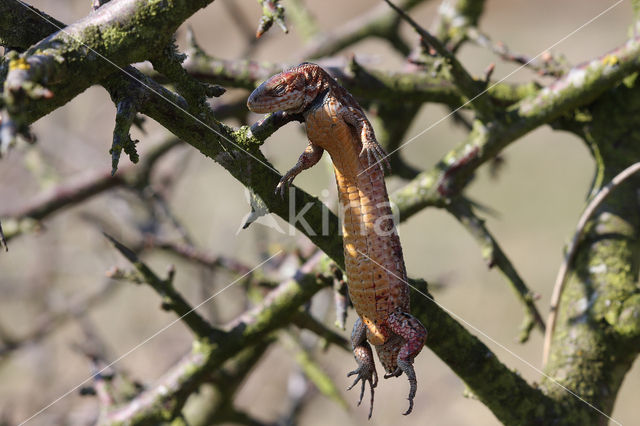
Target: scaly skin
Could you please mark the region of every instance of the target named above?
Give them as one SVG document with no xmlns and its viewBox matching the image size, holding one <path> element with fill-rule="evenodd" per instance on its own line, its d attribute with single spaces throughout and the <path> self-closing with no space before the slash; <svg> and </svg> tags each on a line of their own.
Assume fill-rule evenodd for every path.
<svg viewBox="0 0 640 426">
<path fill-rule="evenodd" d="M 412 362 L 425 344 L 427 333 L 421 323 L 409 314 L 409 291 L 401 245 L 394 224 L 384 179 L 385 153 L 375 138 L 372 127 L 361 108 L 352 96 L 316 64 L 304 63 L 268 79 L 251 94 L 247 103 L 249 110 L 261 113 L 280 111 L 304 115 L 309 144 L 294 167 L 284 175 L 276 189 L 283 195 L 286 188 L 300 172 L 317 164 L 325 150 L 330 154 L 333 162 L 342 210 L 345 263 L 349 294 L 359 318 L 354 326 L 351 339 L 358 368 L 348 375 L 358 375 L 349 390 L 361 380 L 360 405 L 368 380 L 371 390 L 371 417 L 377 377 L 370 344 L 374 345 L 385 370 L 385 378 L 406 374 L 410 382 L 409 407 L 405 415 L 412 411 L 417 384 Z"/>
</svg>

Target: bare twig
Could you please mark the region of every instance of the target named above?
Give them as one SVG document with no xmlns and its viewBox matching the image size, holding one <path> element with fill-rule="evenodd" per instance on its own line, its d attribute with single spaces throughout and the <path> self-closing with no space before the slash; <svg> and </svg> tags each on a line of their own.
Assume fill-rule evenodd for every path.
<svg viewBox="0 0 640 426">
<path fill-rule="evenodd" d="M 311 331 L 327 342 L 335 345 L 351 353 L 351 346 L 349 341 L 341 335 L 330 329 L 307 312 L 301 310 L 293 319 L 293 324 L 300 328 Z"/>
<path fill-rule="evenodd" d="M 484 96 L 484 85 L 475 80 L 462 65 L 458 60 L 453 53 L 448 50 L 440 41 L 421 26 L 404 11 L 389 0 L 383 0 L 393 9 L 422 37 L 421 42 L 428 48 L 432 48 L 444 59 L 448 66 L 453 82 L 460 90 L 473 106 L 479 116 L 485 120 L 491 119 L 495 116 L 494 107 L 491 105 L 489 96 Z"/>
<path fill-rule="evenodd" d="M 145 235 L 143 243 L 145 248 L 156 248 L 168 251 L 182 258 L 209 268 L 215 268 L 222 267 L 227 270 L 239 274 L 245 274 L 249 272 L 250 268 L 236 259 L 221 255 L 213 255 L 202 250 L 192 244 L 166 240 L 152 235 Z"/>
<path fill-rule="evenodd" d="M 6 239 L 3 231 L 1 221 L 0 224 L 0 249 L 4 246 L 6 252 L 8 252 L 8 247 Z"/>
<path fill-rule="evenodd" d="M 170 268 L 167 279 L 161 279 L 143 262 L 138 257 L 134 252 L 109 235 L 104 233 L 105 236 L 124 257 L 131 262 L 141 276 L 140 281 L 147 283 L 161 296 L 163 300 L 162 305 L 163 309 L 173 311 L 200 339 L 212 339 L 219 336 L 222 332 L 212 326 L 194 310 L 181 294 L 177 292 L 173 285 L 174 270 Z"/>
<path fill-rule="evenodd" d="M 559 305 L 569 269 L 577 251 L 578 246 L 585 230 L 585 226 L 595 211 L 613 190 L 614 190 L 627 179 L 632 176 L 640 170 L 640 162 L 632 164 L 617 175 L 593 197 L 585 209 L 579 220 L 573 237 L 567 249 L 567 252 L 561 265 L 555 282 L 550 305 L 550 312 L 547 321 L 547 329 L 545 335 L 543 350 L 543 367 L 547 363 L 554 331 L 557 319 Z"/>
<path fill-rule="evenodd" d="M 521 333 L 519 337 L 520 342 L 528 341 L 530 329 L 535 325 L 544 333 L 545 329 L 545 324 L 534 302 L 535 298 L 533 293 L 527 286 L 497 242 L 486 227 L 484 221 L 475 215 L 469 202 L 463 198 L 458 198 L 451 203 L 447 208 L 471 234 L 481 246 L 481 253 L 490 268 L 497 267 L 510 285 L 525 308 L 525 320 L 521 329 Z"/>
<path fill-rule="evenodd" d="M 256 34 L 256 38 L 260 38 L 274 23 L 278 24 L 284 33 L 288 33 L 288 29 L 284 20 L 284 7 L 280 5 L 279 0 L 258 0 L 262 7 L 262 15 Z"/>
<path fill-rule="evenodd" d="M 560 77 L 566 73 L 568 67 L 555 58 L 548 52 L 544 53 L 537 58 L 533 59 L 526 55 L 512 52 L 505 44 L 500 42 L 494 43 L 487 35 L 472 27 L 467 30 L 467 37 L 479 46 L 489 49 L 505 61 L 514 62 L 521 65 L 524 65 L 540 74 L 538 75 L 547 76 Z"/>
</svg>

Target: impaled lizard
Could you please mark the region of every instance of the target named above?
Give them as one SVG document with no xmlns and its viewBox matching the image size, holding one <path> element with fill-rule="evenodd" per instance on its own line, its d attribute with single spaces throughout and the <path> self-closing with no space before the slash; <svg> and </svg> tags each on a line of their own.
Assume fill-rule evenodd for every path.
<svg viewBox="0 0 640 426">
<path fill-rule="evenodd" d="M 303 114 L 309 143 L 295 166 L 282 177 L 276 189 L 281 195 L 299 173 L 315 165 L 326 150 L 332 158 L 343 214 L 342 223 L 346 273 L 350 299 L 359 316 L 352 331 L 351 340 L 358 367 L 347 375 L 358 375 L 349 390 L 361 380 L 360 406 L 365 392 L 365 383 L 369 382 L 371 393 L 370 419 L 372 413 L 375 387 L 378 379 L 370 344 L 374 345 L 386 373 L 385 378 L 396 377 L 405 372 L 410 384 L 408 415 L 412 410 L 418 384 L 412 362 L 425 344 L 427 332 L 423 325 L 409 313 L 409 289 L 401 245 L 394 224 L 384 179 L 384 164 L 388 165 L 385 152 L 376 140 L 372 126 L 354 98 L 317 64 L 304 63 L 269 78 L 252 92 L 247 103 L 249 110 L 260 113 L 280 111 Z"/>
</svg>

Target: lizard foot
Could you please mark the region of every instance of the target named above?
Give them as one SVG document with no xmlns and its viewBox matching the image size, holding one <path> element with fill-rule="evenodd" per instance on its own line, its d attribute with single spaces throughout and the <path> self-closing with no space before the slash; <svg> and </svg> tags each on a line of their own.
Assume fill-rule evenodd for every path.
<svg viewBox="0 0 640 426">
<path fill-rule="evenodd" d="M 365 383 L 368 381 L 370 385 L 371 393 L 370 409 L 369 411 L 368 418 L 370 419 L 372 415 L 374 399 L 374 389 L 377 385 L 378 378 L 374 366 L 374 369 L 369 368 L 366 364 L 361 364 L 357 369 L 350 372 L 347 376 L 357 375 L 356 379 L 351 386 L 349 386 L 347 390 L 351 390 L 360 380 L 361 382 L 361 390 L 359 400 L 357 405 L 360 406 L 365 392 Z"/>
<path fill-rule="evenodd" d="M 376 142 L 373 142 L 364 144 L 360 153 L 360 158 L 366 155 L 369 167 L 373 166 L 375 163 L 379 166 L 384 176 L 384 166 L 386 165 L 389 170 L 392 170 L 386 153 L 382 147 Z"/>
<path fill-rule="evenodd" d="M 281 178 L 274 192 L 275 194 L 279 194 L 282 199 L 284 199 L 285 192 L 290 186 L 295 178 L 297 174 L 295 174 L 288 172 Z"/>
</svg>

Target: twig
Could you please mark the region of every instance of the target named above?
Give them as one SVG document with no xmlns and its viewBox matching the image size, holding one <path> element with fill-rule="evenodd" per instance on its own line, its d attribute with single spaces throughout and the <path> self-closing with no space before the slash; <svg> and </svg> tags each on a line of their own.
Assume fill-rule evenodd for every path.
<svg viewBox="0 0 640 426">
<path fill-rule="evenodd" d="M 598 192 L 588 204 L 578 222 L 575 233 L 568 247 L 567 252 L 561 265 L 554 286 L 550 306 L 550 312 L 547 321 L 547 329 L 545 335 L 543 350 L 543 367 L 547 364 L 556 323 L 559 305 L 569 269 L 577 251 L 577 248 L 584 233 L 586 225 L 589 220 L 595 211 L 611 192 L 614 190 L 627 179 L 632 176 L 640 170 L 640 162 L 632 164 L 617 175 L 605 186 Z"/>
<path fill-rule="evenodd" d="M 521 343 L 528 341 L 530 329 L 535 325 L 544 333 L 545 329 L 545 324 L 534 302 L 535 297 L 533 293 L 526 285 L 510 261 L 497 242 L 486 227 L 484 221 L 475 215 L 468 201 L 462 198 L 458 198 L 451 203 L 447 208 L 450 213 L 455 216 L 477 241 L 480 245 L 482 255 L 490 268 L 497 267 L 506 279 L 518 298 L 524 306 L 526 314 L 519 339 Z"/>
<path fill-rule="evenodd" d="M 285 332 L 283 340 L 284 345 L 292 354 L 296 362 L 300 367 L 307 378 L 321 393 L 335 402 L 345 410 L 349 407 L 333 381 L 324 370 L 313 358 L 307 349 L 299 343 L 299 336 L 294 337 Z"/>
<path fill-rule="evenodd" d="M 433 48 L 445 61 L 448 65 L 450 73 L 454 83 L 471 103 L 479 116 L 484 120 L 492 119 L 495 115 L 494 107 L 491 105 L 489 96 L 484 96 L 484 86 L 472 77 L 452 53 L 436 38 L 423 28 L 406 13 L 389 0 L 383 0 L 393 9 L 422 37 L 421 42 L 428 48 Z"/>
<path fill-rule="evenodd" d="M 145 248 L 155 248 L 162 249 L 188 260 L 209 268 L 214 268 L 221 267 L 238 274 L 245 274 L 249 272 L 250 268 L 235 259 L 220 255 L 213 255 L 203 251 L 191 244 L 172 241 L 159 238 L 153 235 L 145 235 L 143 244 Z"/>
<path fill-rule="evenodd" d="M 0 249 L 4 246 L 6 252 L 8 252 L 8 247 L 6 239 L 3 231 L 1 221 L 0 224 Z"/>
<path fill-rule="evenodd" d="M 284 20 L 284 7 L 279 4 L 279 0 L 257 0 L 262 7 L 262 14 L 258 28 L 256 32 L 256 38 L 260 38 L 265 32 L 269 30 L 273 23 L 277 23 L 285 34 L 289 32 Z"/>
<path fill-rule="evenodd" d="M 109 235 L 103 232 L 104 235 L 123 256 L 129 260 L 136 269 L 140 275 L 140 281 L 147 283 L 162 297 L 163 301 L 162 305 L 163 309 L 173 311 L 200 339 L 213 339 L 220 336 L 222 332 L 212 326 L 194 310 L 188 302 L 176 290 L 173 285 L 174 270 L 170 268 L 167 279 L 161 279 L 143 262 L 138 257 L 134 252 Z"/>
<path fill-rule="evenodd" d="M 276 341 L 275 337 L 271 336 L 262 341 L 245 349 L 226 364 L 232 364 L 222 369 L 216 369 L 208 380 L 218 391 L 214 399 L 204 398 L 191 403 L 195 405 L 191 411 L 197 414 L 188 418 L 190 426 L 208 426 L 214 424 L 227 423 L 241 424 L 251 426 L 266 426 L 267 424 L 259 422 L 243 412 L 238 411 L 234 406 L 234 399 L 248 376 L 264 356 L 271 345 Z"/>
<path fill-rule="evenodd" d="M 566 68 L 548 52 L 543 53 L 539 59 L 533 59 L 523 54 L 515 53 L 510 50 L 504 43 L 494 43 L 487 35 L 472 27 L 467 30 L 467 37 L 479 46 L 486 48 L 490 50 L 504 60 L 526 66 L 537 72 L 540 76 L 547 76 L 560 77 L 568 72 Z"/>
<path fill-rule="evenodd" d="M 292 323 L 298 327 L 304 329 L 306 329 L 314 333 L 327 342 L 335 345 L 351 353 L 351 344 L 346 338 L 330 329 L 307 312 L 301 311 L 293 318 Z"/>
<path fill-rule="evenodd" d="M 314 37 L 296 57 L 303 59 L 312 58 L 316 59 L 331 56 L 348 47 L 368 37 L 376 37 L 389 42 L 399 52 L 405 56 L 409 54 L 410 47 L 399 32 L 399 18 L 396 13 L 391 12 L 382 4 L 373 9 L 347 22 L 329 33 L 321 33 Z M 425 0 L 402 0 L 401 5 L 403 9 L 410 10 L 421 4 Z"/>
<path fill-rule="evenodd" d="M 420 110 L 420 104 L 407 102 L 396 104 L 389 104 L 385 102 L 381 102 L 375 109 L 377 113 L 373 118 L 377 122 L 379 130 L 376 131 L 378 139 L 387 152 L 395 151 L 405 139 L 405 136 L 417 114 Z M 391 165 L 392 174 L 400 177 L 404 179 L 414 179 L 421 171 L 405 161 L 400 152 L 396 152 L 388 157 Z"/>
</svg>

